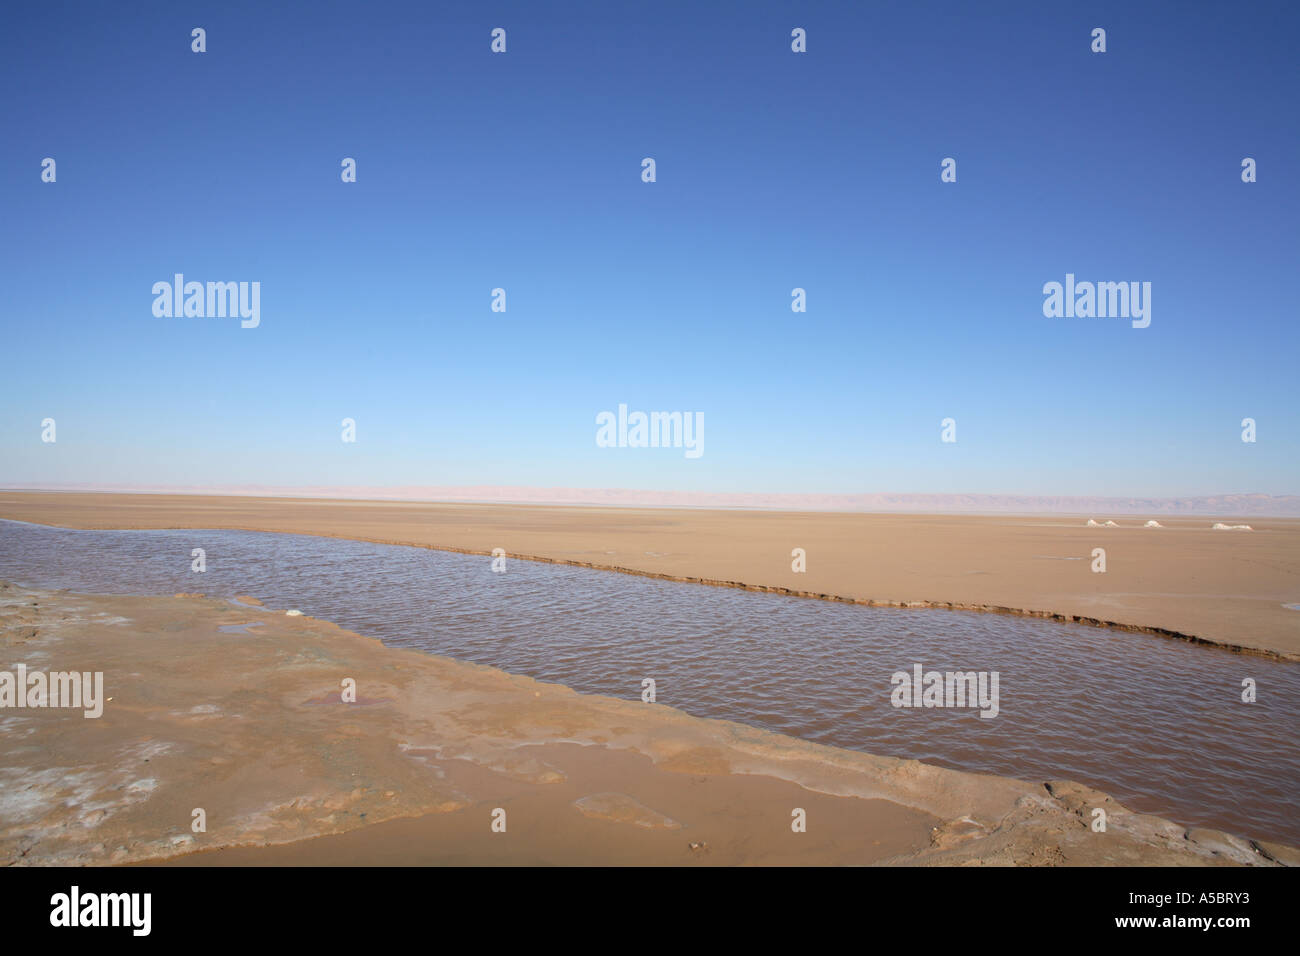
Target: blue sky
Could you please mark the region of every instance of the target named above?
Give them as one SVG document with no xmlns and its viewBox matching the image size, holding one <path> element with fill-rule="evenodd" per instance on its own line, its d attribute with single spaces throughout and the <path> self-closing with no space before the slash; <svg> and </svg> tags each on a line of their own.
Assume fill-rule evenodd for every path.
<svg viewBox="0 0 1300 956">
<path fill-rule="evenodd" d="M 531 3 L 312 4 L 295 11 L 264 4 L 21 5 L 10 12 L 0 55 L 0 199 L 4 373 L 0 378 L 0 481 L 224 485 L 535 485 L 713 491 L 1184 495 L 1235 492 L 1300 493 L 1296 348 L 1300 128 L 1295 4 L 1015 4 Z M 1152 282 L 1152 325 L 1134 330 L 1125 319 L 1044 318 L 1042 286 L 1070 272 L 1082 280 Z M 155 318 L 151 285 L 179 271 L 191 280 L 261 282 L 261 326 L 248 330 L 228 318 Z M 702 412 L 706 452 L 596 447 L 595 415 L 618 407 Z M 489 52 L 492 28 L 507 29 L 507 53 Z M 942 418 L 957 419 L 957 443 L 939 442 Z M 1240 182 L 1244 156 L 1258 160 L 1258 183 Z M 808 53 L 790 52 L 792 28 L 807 29 Z M 340 182 L 342 157 L 357 159 L 358 182 Z M 957 159 L 958 182 L 940 183 L 942 158 Z M 807 289 L 808 312 L 791 313 L 791 288 Z M 1090 52 L 1090 30 L 1107 29 L 1107 53 Z M 207 29 L 207 53 L 191 53 L 190 30 Z M 1258 442 L 1242 443 L 1240 420 L 1257 419 Z M 40 161 L 57 159 L 57 183 L 41 183 Z M 43 418 L 57 420 L 57 443 L 40 442 Z M 342 418 L 357 420 L 357 442 L 340 441 Z M 645 156 L 657 160 L 657 183 L 640 181 Z M 507 312 L 489 310 L 494 287 L 506 288 Z"/>
</svg>

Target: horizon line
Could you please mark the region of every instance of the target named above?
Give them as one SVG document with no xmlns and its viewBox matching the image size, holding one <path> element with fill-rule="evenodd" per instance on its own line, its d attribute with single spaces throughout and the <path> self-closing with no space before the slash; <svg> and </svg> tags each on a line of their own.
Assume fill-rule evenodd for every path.
<svg viewBox="0 0 1300 956">
<path fill-rule="evenodd" d="M 395 502 L 517 504 L 605 507 L 676 508 L 892 513 L 971 514 L 1122 514 L 1209 515 L 1246 514 L 1262 517 L 1300 517 L 1300 495 L 1275 495 L 1251 492 L 1230 492 L 1208 495 L 1160 496 L 1042 495 L 971 493 L 898 493 L 894 492 L 816 493 L 713 492 L 607 488 L 576 488 L 498 485 L 420 486 L 348 486 L 231 484 L 206 486 L 125 484 L 85 482 L 0 483 L 0 492 L 142 494 L 390 501 Z"/>
</svg>

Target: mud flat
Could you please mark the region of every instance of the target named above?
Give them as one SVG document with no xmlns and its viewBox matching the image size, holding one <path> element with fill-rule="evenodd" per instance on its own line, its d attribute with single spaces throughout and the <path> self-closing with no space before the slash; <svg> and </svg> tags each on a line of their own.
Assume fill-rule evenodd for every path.
<svg viewBox="0 0 1300 956">
<path fill-rule="evenodd" d="M 0 492 L 0 517 L 72 528 L 213 528 L 312 534 L 484 554 L 502 547 L 509 555 L 670 579 L 886 606 L 954 608 L 1014 613 L 1123 628 L 1300 661 L 1300 612 L 1288 607 L 1300 601 L 1300 518 L 1249 518 L 1250 532 L 1213 530 L 1214 518 L 1156 515 L 1162 528 L 1144 528 L 1145 516 L 1113 516 L 1118 527 L 1087 527 L 1085 517 L 929 515 L 590 507 L 93 493 Z M 1101 547 L 1107 552 L 1107 573 L 1091 573 L 1092 550 Z M 806 572 L 793 571 L 791 552 L 798 547 L 806 553 Z"/>
<path fill-rule="evenodd" d="M 161 598 L 93 596 L 0 584 L 0 642 L 5 670 L 103 672 L 105 701 L 98 719 L 71 708 L 4 708 L 0 713 L 0 856 L 5 865 L 102 864 L 168 860 L 188 864 L 500 863 L 527 864 L 1294 865 L 1296 850 L 1130 812 L 1106 795 L 1068 782 L 1022 782 L 830 748 L 724 721 L 697 719 L 662 705 L 587 695 L 489 668 L 394 648 L 303 615 L 189 595 Z M 1092 811 L 1100 806 L 1108 815 L 1106 832 L 1091 830 Z M 805 811 L 806 833 L 791 830 L 795 809 Z M 355 681 L 355 702 L 343 700 L 346 680 Z M 195 810 L 202 810 L 206 830 L 194 832 Z"/>
</svg>

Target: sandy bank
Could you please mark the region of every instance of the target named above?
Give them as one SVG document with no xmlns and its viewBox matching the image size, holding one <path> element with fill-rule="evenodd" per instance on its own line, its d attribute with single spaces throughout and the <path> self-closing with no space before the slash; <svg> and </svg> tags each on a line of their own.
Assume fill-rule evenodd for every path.
<svg viewBox="0 0 1300 956">
<path fill-rule="evenodd" d="M 1199 865 L 1296 862 L 1296 851 L 1129 812 L 1105 795 L 1070 783 L 1034 784 L 828 748 L 723 721 L 697 719 L 660 705 L 586 695 L 489 668 L 392 648 L 318 620 L 199 597 L 104 597 L 32 590 L 0 583 L 0 667 L 103 672 L 108 702 L 98 720 L 64 709 L 0 709 L 0 861 L 6 864 L 122 863 L 182 856 L 178 862 L 202 863 L 1109 864 Z M 1096 834 L 1088 824 L 1099 805 L 1109 813 L 1108 831 Z M 795 808 L 806 811 L 807 833 L 790 829 Z M 356 702 L 343 701 L 343 680 L 355 680 Z M 505 811 L 506 832 L 492 831 L 493 812 Z M 205 814 L 206 832 L 192 831 L 197 808 Z"/>
<path fill-rule="evenodd" d="M 1137 517 L 1118 517 L 1119 528 L 1085 528 L 1083 518 L 893 515 L 562 507 L 202 496 L 0 492 L 0 517 L 76 528 L 218 528 L 290 532 L 423 546 L 485 555 L 500 547 L 511 555 L 667 578 L 895 606 L 933 606 L 1023 613 L 1135 629 L 1289 659 L 1300 659 L 1300 613 L 1284 606 L 1300 602 L 1300 519 L 1251 519 L 1252 532 L 1213 531 L 1213 519 L 1160 517 L 1162 529 L 1143 528 Z M 1092 550 L 1106 549 L 1107 573 L 1092 573 Z M 797 547 L 806 552 L 806 573 L 793 572 L 791 553 Z"/>
</svg>

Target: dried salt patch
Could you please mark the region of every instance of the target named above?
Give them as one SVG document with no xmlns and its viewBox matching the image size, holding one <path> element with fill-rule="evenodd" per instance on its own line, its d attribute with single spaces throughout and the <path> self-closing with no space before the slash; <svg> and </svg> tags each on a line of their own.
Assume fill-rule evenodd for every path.
<svg viewBox="0 0 1300 956">
<path fill-rule="evenodd" d="M 626 794 L 607 792 L 586 796 L 574 801 L 573 805 L 585 816 L 617 823 L 628 823 L 644 829 L 680 829 L 682 825 L 677 821 L 647 807 Z"/>
<path fill-rule="evenodd" d="M 1236 530 L 1253 531 L 1252 527 L 1248 525 L 1230 525 L 1219 522 L 1212 525 L 1212 530 Z"/>
<path fill-rule="evenodd" d="M 1158 523 L 1160 522 L 1153 520 L 1148 520 L 1144 525 L 1144 527 L 1149 528 L 1161 528 L 1164 527 Z"/>
<path fill-rule="evenodd" d="M 299 610 L 295 609 L 290 609 L 285 612 L 287 616 L 303 616 L 303 612 Z"/>
</svg>

